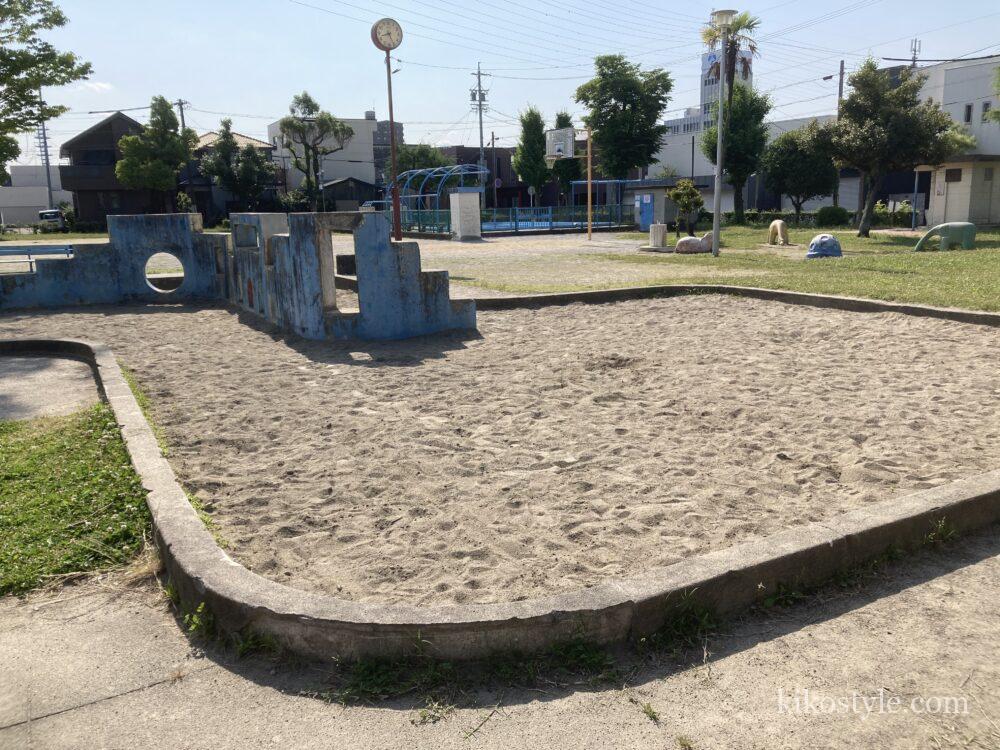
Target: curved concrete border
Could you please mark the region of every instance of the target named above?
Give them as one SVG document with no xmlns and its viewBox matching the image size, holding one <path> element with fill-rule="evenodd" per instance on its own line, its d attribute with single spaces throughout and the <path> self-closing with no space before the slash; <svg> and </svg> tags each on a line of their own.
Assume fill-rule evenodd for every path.
<svg viewBox="0 0 1000 750">
<path fill-rule="evenodd" d="M 823 308 L 837 309 L 851 312 L 896 313 L 919 317 L 934 318 L 996 327 L 1000 327 L 1000 313 L 938 307 L 912 303 L 902 303 L 833 295 L 826 295 L 752 287 L 725 285 L 662 285 L 656 286 L 615 288 L 604 290 L 503 297 L 476 298 L 477 310 L 501 310 L 562 305 L 577 303 L 600 304 L 630 300 L 705 294 L 721 294 Z"/>
<path fill-rule="evenodd" d="M 116 414 L 133 463 L 148 493 L 157 544 L 172 582 L 187 608 L 206 602 L 223 631 L 253 630 L 275 636 L 292 650 L 317 657 L 401 656 L 420 646 L 441 658 L 478 658 L 502 650 L 536 651 L 568 638 L 582 638 L 601 644 L 619 643 L 651 634 L 670 620 L 685 598 L 722 615 L 734 613 L 771 594 L 782 584 L 807 586 L 879 556 L 891 547 L 904 548 L 920 544 L 942 518 L 959 533 L 1000 520 L 1000 470 L 845 513 L 834 518 L 692 558 L 627 579 L 609 581 L 576 592 L 501 604 L 425 607 L 347 601 L 287 587 L 249 571 L 220 549 L 189 503 L 108 347 L 81 341 L 24 339 L 0 341 L 0 353 L 37 352 L 84 358 L 92 363 L 100 390 Z M 811 295 L 809 304 L 822 301 Z"/>
</svg>

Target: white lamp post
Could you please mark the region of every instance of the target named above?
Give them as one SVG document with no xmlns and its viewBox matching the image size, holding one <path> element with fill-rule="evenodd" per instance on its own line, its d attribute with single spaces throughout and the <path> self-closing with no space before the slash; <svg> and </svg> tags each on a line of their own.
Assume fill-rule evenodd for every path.
<svg viewBox="0 0 1000 750">
<path fill-rule="evenodd" d="M 722 175 L 723 167 L 723 109 L 725 96 L 728 37 L 729 27 L 737 11 L 732 10 L 716 10 L 711 15 L 711 24 L 722 31 L 721 50 L 722 54 L 719 62 L 719 97 L 717 111 L 717 143 L 714 192 L 713 197 L 713 225 L 712 252 L 713 256 L 718 256 L 720 251 L 721 208 Z"/>
</svg>

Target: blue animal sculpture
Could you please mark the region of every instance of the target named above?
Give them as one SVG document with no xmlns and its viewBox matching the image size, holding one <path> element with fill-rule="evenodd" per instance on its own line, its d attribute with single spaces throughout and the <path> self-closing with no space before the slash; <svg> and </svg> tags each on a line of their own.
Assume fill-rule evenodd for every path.
<svg viewBox="0 0 1000 750">
<path fill-rule="evenodd" d="M 932 237 L 936 235 L 939 237 L 938 249 L 942 251 L 948 250 L 957 245 L 961 245 L 963 249 L 973 249 L 975 244 L 976 228 L 974 224 L 967 222 L 951 222 L 938 225 L 932 228 L 920 239 L 915 247 L 915 251 L 933 250 L 933 246 L 928 246 Z"/>
<path fill-rule="evenodd" d="M 813 238 L 809 245 L 809 249 L 806 255 L 807 259 L 831 257 L 842 257 L 842 252 L 840 244 L 836 237 L 830 234 L 820 234 Z"/>
</svg>

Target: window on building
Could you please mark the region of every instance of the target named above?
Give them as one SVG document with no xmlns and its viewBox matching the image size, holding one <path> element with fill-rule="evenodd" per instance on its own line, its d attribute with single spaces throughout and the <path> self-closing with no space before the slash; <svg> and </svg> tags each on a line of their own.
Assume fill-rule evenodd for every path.
<svg viewBox="0 0 1000 750">
<path fill-rule="evenodd" d="M 964 123 L 971 123 L 972 119 L 973 111 L 973 104 L 966 104 L 964 112 Z"/>
<path fill-rule="evenodd" d="M 989 119 L 989 115 L 991 108 L 991 102 L 982 102 L 982 108 L 981 121 L 985 122 Z"/>
<path fill-rule="evenodd" d="M 962 179 L 962 168 L 954 168 L 945 170 L 945 183 L 956 182 L 960 182 Z"/>
<path fill-rule="evenodd" d="M 984 181 L 992 181 L 994 173 L 994 167 L 985 167 L 984 170 Z"/>
<path fill-rule="evenodd" d="M 115 164 L 115 154 L 113 150 L 95 149 L 89 149 L 76 152 L 73 156 L 72 162 L 76 165 L 101 166 L 109 166 Z"/>
</svg>

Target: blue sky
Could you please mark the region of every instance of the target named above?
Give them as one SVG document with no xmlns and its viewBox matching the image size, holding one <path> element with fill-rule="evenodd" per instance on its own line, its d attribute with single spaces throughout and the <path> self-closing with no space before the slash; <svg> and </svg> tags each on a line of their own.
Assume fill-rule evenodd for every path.
<svg viewBox="0 0 1000 750">
<path fill-rule="evenodd" d="M 94 64 L 91 80 L 46 92 L 48 100 L 69 105 L 73 112 L 51 123 L 54 156 L 61 142 L 101 119 L 87 111 L 145 106 L 154 94 L 191 101 L 187 122 L 199 132 L 217 128 L 221 113 L 232 114 L 236 131 L 264 138 L 267 123 L 283 115 L 293 94 L 305 89 L 338 117 L 361 117 L 367 108 L 386 116 L 385 72 L 381 55 L 368 38 L 371 22 L 386 15 L 399 19 L 405 34 L 394 79 L 397 118 L 406 124 L 406 141 L 441 144 L 478 144 L 478 127 L 467 103 L 477 61 L 488 71 L 491 110 L 486 116 L 486 137 L 495 130 L 500 146 L 516 143 L 516 114 L 530 103 L 538 106 L 549 121 L 559 109 L 581 114 L 573 99 L 574 88 L 587 79 L 594 54 L 620 52 L 645 66 L 669 69 L 675 81 L 669 116 L 698 102 L 699 31 L 714 6 L 704 1 L 580 0 L 564 4 L 522 0 L 385 0 L 172 0 L 166 4 L 139 0 L 60 0 L 71 23 L 47 37 Z M 921 38 L 924 59 L 1000 53 L 1000 8 L 994 0 L 838 0 L 832 3 L 760 0 L 748 5 L 732 5 L 761 16 L 760 55 L 755 68 L 756 87 L 773 93 L 775 119 L 832 112 L 836 102 L 836 80 L 822 81 L 823 76 L 836 73 L 841 57 L 849 71 L 868 56 L 908 57 L 911 37 Z M 22 163 L 40 163 L 32 141 L 22 137 Z M 143 121 L 145 112 L 128 113 Z"/>
</svg>

